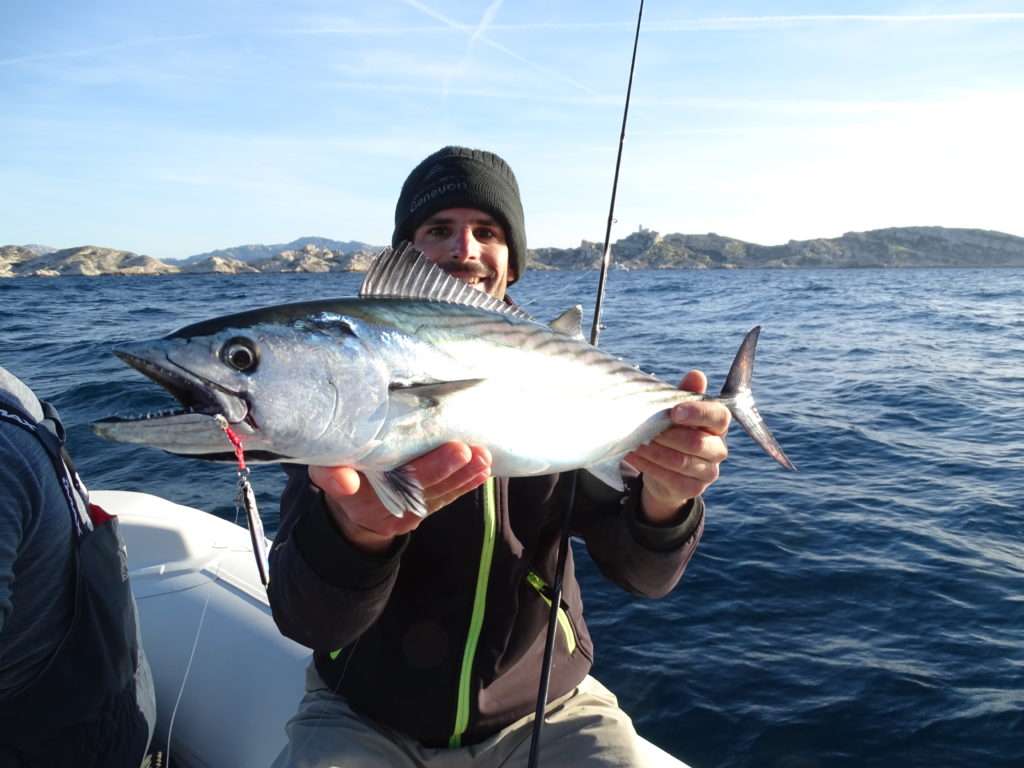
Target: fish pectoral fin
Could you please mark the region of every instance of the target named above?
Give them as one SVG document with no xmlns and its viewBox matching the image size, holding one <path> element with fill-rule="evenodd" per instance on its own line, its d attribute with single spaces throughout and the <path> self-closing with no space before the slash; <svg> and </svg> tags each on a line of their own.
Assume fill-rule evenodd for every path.
<svg viewBox="0 0 1024 768">
<path fill-rule="evenodd" d="M 419 406 L 434 407 L 446 396 L 467 389 L 484 381 L 482 378 L 445 381 L 401 383 L 395 382 L 390 384 L 389 391 L 392 397 L 411 397 L 416 399 Z"/>
<path fill-rule="evenodd" d="M 625 487 L 621 468 L 625 454 L 618 454 L 598 464 L 589 466 L 584 469 L 605 484 L 618 491 L 623 491 Z"/>
<path fill-rule="evenodd" d="M 580 341 L 585 341 L 582 330 L 582 306 L 578 304 L 572 307 L 561 314 L 549 323 L 549 327 L 553 330 Z"/>
<path fill-rule="evenodd" d="M 404 466 L 388 471 L 380 471 L 364 470 L 364 474 L 372 486 L 380 500 L 392 515 L 401 519 L 407 510 L 420 517 L 426 517 L 428 511 L 422 488 L 413 470 Z"/>
</svg>

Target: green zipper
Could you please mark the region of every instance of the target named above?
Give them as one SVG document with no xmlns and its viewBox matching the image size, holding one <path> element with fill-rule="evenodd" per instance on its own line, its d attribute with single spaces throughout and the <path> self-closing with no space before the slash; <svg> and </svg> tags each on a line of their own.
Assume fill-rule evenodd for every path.
<svg viewBox="0 0 1024 768">
<path fill-rule="evenodd" d="M 470 707 L 471 685 L 471 674 L 485 611 L 487 590 L 494 547 L 496 523 L 494 478 L 489 478 L 483 488 L 484 524 L 483 540 L 472 613 L 463 659 L 459 685 L 455 727 L 449 742 L 449 748 L 458 748 L 461 744 L 461 738 L 468 726 Z"/>
<path fill-rule="evenodd" d="M 568 650 L 571 655 L 576 650 L 576 640 L 575 633 L 568 615 L 561 604 L 559 605 L 557 616 L 559 624 L 563 632 Z M 527 575 L 527 581 L 534 588 L 549 607 L 551 606 L 550 589 L 546 582 L 535 572 L 531 570 Z"/>
</svg>

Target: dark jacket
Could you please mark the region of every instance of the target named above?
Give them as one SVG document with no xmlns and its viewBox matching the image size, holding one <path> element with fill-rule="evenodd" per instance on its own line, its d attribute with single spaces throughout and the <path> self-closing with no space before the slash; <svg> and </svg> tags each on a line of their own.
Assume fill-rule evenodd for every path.
<svg viewBox="0 0 1024 768">
<path fill-rule="evenodd" d="M 47 423 L 38 422 L 0 394 L 0 424 L 9 437 L 29 437 L 44 449 L 41 454 L 29 443 L 24 452 L 3 457 L 4 463 L 17 464 L 17 476 L 5 479 L 0 505 L 4 517 L 39 522 L 52 516 L 69 520 L 64 539 L 71 572 L 63 585 L 72 605 L 57 646 L 21 687 L 0 697 L 0 768 L 136 768 L 143 761 L 155 723 L 155 701 L 149 666 L 139 644 L 136 610 L 129 583 L 126 557 L 116 518 L 89 502 L 88 492 L 78 477 L 63 446 L 64 431 L 56 412 L 43 403 Z M 26 578 L 16 582 L 11 617 L 34 606 L 27 591 L 40 585 Z M 26 564 L 16 559 L 14 564 L 0 563 L 0 571 L 19 572 Z M 32 525 L 21 539 L 25 551 L 31 549 Z M 4 649 L 6 626 L 0 636 L 0 650 Z M 23 463 L 28 456 L 35 457 L 32 465 Z M 63 605 L 58 594 L 49 598 Z"/>
<path fill-rule="evenodd" d="M 318 673 L 356 712 L 432 746 L 476 743 L 534 710 L 550 602 L 543 593 L 553 580 L 558 546 L 559 512 L 567 503 L 569 474 L 495 480 L 492 538 L 488 536 L 488 508 L 481 488 L 428 517 L 413 533 L 397 539 L 390 551 L 376 556 L 351 546 L 334 525 L 319 490 L 309 482 L 306 467 L 292 467 L 282 501 L 281 525 L 271 553 L 270 600 L 277 625 L 285 635 L 314 650 Z M 676 526 L 655 528 L 639 520 L 639 479 L 623 495 L 581 472 L 571 530 L 582 540 L 603 574 L 633 594 L 658 598 L 676 585 L 703 532 L 704 502 L 695 499 Z M 550 684 L 549 700 L 571 691 L 589 673 L 594 649 L 582 615 L 582 604 L 570 554 L 563 586 L 563 615 Z M 473 624 L 474 600 L 483 624 Z M 468 663 L 470 674 L 459 677 Z"/>
</svg>

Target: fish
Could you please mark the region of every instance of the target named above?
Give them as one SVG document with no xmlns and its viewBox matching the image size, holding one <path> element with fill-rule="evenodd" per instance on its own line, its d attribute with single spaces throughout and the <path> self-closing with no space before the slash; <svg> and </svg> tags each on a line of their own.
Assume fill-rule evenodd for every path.
<svg viewBox="0 0 1024 768">
<path fill-rule="evenodd" d="M 623 457 L 670 426 L 669 410 L 683 402 L 711 400 L 722 402 L 762 449 L 786 469 L 796 469 L 768 429 L 756 406 L 750 385 L 760 325 L 746 334 L 718 396 L 683 391 L 584 341 L 580 328 L 581 310 L 576 306 L 548 324 L 451 276 L 408 243 L 382 250 L 365 276 L 358 296 L 269 306 L 201 321 L 157 339 L 126 343 L 112 351 L 124 362 L 164 387 L 183 407 L 134 417 L 115 416 L 93 423 L 94 432 L 108 440 L 149 446 L 183 456 L 215 461 L 237 460 L 221 425 L 226 420 L 249 462 L 354 467 L 362 472 L 392 514 L 428 514 L 422 490 L 407 462 L 452 439 L 489 448 L 494 476 L 517 477 L 584 469 L 615 489 L 624 488 Z"/>
</svg>

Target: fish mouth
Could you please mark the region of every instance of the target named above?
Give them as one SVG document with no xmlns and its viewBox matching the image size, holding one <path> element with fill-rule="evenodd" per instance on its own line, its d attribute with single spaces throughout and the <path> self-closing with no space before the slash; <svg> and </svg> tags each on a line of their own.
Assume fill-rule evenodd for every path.
<svg viewBox="0 0 1024 768">
<path fill-rule="evenodd" d="M 195 374 L 179 366 L 165 356 L 161 362 L 142 357 L 122 349 L 112 351 L 117 357 L 163 387 L 181 404 L 182 409 L 167 409 L 135 416 L 125 417 L 116 416 L 104 421 L 117 422 L 151 421 L 155 419 L 168 419 L 185 415 L 198 414 L 213 417 L 221 414 L 232 425 L 247 424 L 254 432 L 259 429 L 253 417 L 251 404 L 246 394 L 230 390 L 216 383 Z"/>
</svg>

